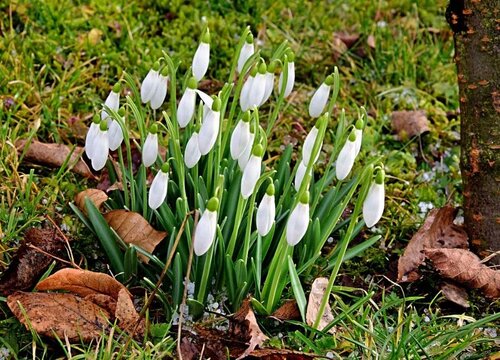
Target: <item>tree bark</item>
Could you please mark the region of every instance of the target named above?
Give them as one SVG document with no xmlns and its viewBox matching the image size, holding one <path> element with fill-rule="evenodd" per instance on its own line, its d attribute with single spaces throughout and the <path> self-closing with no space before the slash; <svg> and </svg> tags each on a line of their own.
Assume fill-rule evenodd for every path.
<svg viewBox="0 0 500 360">
<path fill-rule="evenodd" d="M 463 184 L 464 210 L 465 226 L 473 246 L 480 251 L 500 251 L 500 245 L 500 93 L 500 2 L 496 0 L 466 0 L 458 1 L 450 0 L 447 11 L 447 19 L 454 33 L 455 49 L 455 61 L 457 66 L 461 123 L 461 168 Z M 500 264 L 500 255 L 493 260 Z"/>
</svg>

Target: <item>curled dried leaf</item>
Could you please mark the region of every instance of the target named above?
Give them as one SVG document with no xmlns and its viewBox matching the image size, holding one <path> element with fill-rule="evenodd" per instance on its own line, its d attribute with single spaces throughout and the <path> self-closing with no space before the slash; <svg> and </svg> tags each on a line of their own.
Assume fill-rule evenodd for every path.
<svg viewBox="0 0 500 360">
<path fill-rule="evenodd" d="M 317 317 L 322 299 L 325 293 L 328 282 L 328 278 L 324 277 L 320 277 L 315 279 L 311 287 L 311 291 L 309 295 L 308 303 L 306 313 L 306 321 L 308 325 L 312 326 L 314 323 Z M 327 303 L 318 326 L 318 330 L 322 330 L 330 323 L 334 320 L 334 317 L 330 305 Z M 328 331 L 333 334 L 336 330 L 332 328 Z"/>
<path fill-rule="evenodd" d="M 115 318 L 118 320 L 118 325 L 123 329 L 133 335 L 139 335 L 143 334 L 145 329 L 144 320 L 140 318 L 135 308 L 132 300 L 128 291 L 124 288 L 125 289 L 120 290 L 116 304 Z"/>
<path fill-rule="evenodd" d="M 299 309 L 296 301 L 294 300 L 290 300 L 288 301 L 287 301 L 275 311 L 274 311 L 270 317 L 281 321 L 292 320 L 296 320 L 301 318 L 300 310 Z"/>
<path fill-rule="evenodd" d="M 97 209 L 100 209 L 102 205 L 108 198 L 107 194 L 104 191 L 96 189 L 87 189 L 80 192 L 75 196 L 75 203 L 79 209 L 86 213 L 85 200 L 88 197 L 93 204 L 94 204 Z"/>
<path fill-rule="evenodd" d="M 463 288 L 451 283 L 446 282 L 441 285 L 441 290 L 444 296 L 450 301 L 465 308 L 469 308 L 470 306 L 468 302 L 468 296 L 466 290 Z"/>
<path fill-rule="evenodd" d="M 429 131 L 429 125 L 427 117 L 425 111 L 421 110 L 416 111 L 396 111 L 392 113 L 392 125 L 393 129 L 398 135 L 401 138 L 411 137 L 422 134 Z"/>
</svg>

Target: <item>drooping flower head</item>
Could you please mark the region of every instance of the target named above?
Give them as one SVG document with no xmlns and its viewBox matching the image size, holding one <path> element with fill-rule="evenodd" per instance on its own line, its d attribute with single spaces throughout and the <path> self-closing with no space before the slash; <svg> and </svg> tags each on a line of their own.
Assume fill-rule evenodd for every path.
<svg viewBox="0 0 500 360">
<path fill-rule="evenodd" d="M 181 129 L 187 126 L 193 117 L 195 111 L 196 103 L 196 95 L 197 83 L 196 78 L 192 77 L 188 80 L 186 89 L 179 103 L 177 111 L 177 120 Z"/>
<path fill-rule="evenodd" d="M 120 83 L 116 83 L 113 87 L 111 92 L 109 94 L 104 103 L 105 107 L 104 107 L 101 113 L 101 120 L 107 120 L 109 124 L 111 121 L 110 115 L 107 112 L 105 106 L 106 107 L 115 111 L 118 111 L 119 107 L 119 104 L 121 87 Z"/>
<path fill-rule="evenodd" d="M 168 78 L 168 73 L 169 69 L 166 65 L 162 70 L 159 76 L 156 80 L 157 84 L 154 91 L 151 96 L 150 103 L 151 108 L 154 110 L 158 109 L 164 103 L 165 99 L 167 93 L 169 77 Z"/>
<path fill-rule="evenodd" d="M 365 222 L 367 227 L 371 227 L 377 224 L 382 216 L 384 210 L 385 196 L 384 179 L 385 175 L 383 170 L 379 168 L 371 185 L 369 189 L 366 197 L 363 203 L 363 218 Z"/>
<path fill-rule="evenodd" d="M 261 236 L 266 236 L 270 231 L 274 223 L 275 217 L 275 188 L 273 183 L 271 182 L 268 186 L 264 195 L 259 205 L 257 210 L 256 221 L 256 225 L 258 232 Z"/>
<path fill-rule="evenodd" d="M 338 180 L 344 180 L 349 174 L 354 164 L 356 156 L 356 139 L 355 130 L 353 129 L 347 139 L 343 147 L 340 152 L 336 162 L 336 176 Z"/>
<path fill-rule="evenodd" d="M 150 128 L 149 132 L 143 146 L 142 153 L 142 160 L 144 167 L 148 167 L 155 163 L 158 156 L 158 136 L 157 134 L 158 130 L 158 126 L 154 123 Z"/>
<path fill-rule="evenodd" d="M 326 125 L 325 123 L 328 121 L 328 117 L 326 113 L 325 115 L 318 119 L 316 123 L 306 137 L 302 150 L 302 161 L 305 166 L 307 166 L 311 158 L 312 152 L 313 152 L 315 143 L 319 133 L 320 128 Z M 323 138 L 320 138 L 321 143 L 317 152 L 312 163 L 316 163 L 319 157 L 323 142 Z"/>
<path fill-rule="evenodd" d="M 91 159 L 92 159 L 94 152 L 94 148 L 93 143 L 95 140 L 96 135 L 99 129 L 100 119 L 100 117 L 96 114 L 93 118 L 85 139 L 85 152 L 90 160 Z"/>
<path fill-rule="evenodd" d="M 199 136 L 198 132 L 194 132 L 191 136 L 187 144 L 186 145 L 184 156 L 184 162 L 187 168 L 193 168 L 199 161 L 201 157 L 201 154 L 199 148 Z"/>
<path fill-rule="evenodd" d="M 161 206 L 161 205 L 165 200 L 167 195 L 169 176 L 169 166 L 168 162 L 165 162 L 160 169 L 153 180 L 149 191 L 148 202 L 149 207 L 154 210 Z"/>
<path fill-rule="evenodd" d="M 287 79 L 284 91 L 284 97 L 288 97 L 292 91 L 294 86 L 295 78 L 295 63 L 294 65 L 295 54 L 289 49 L 286 54 L 286 59 L 288 60 L 287 71 Z M 283 88 L 284 71 L 280 74 L 279 85 L 279 91 L 281 92 Z"/>
<path fill-rule="evenodd" d="M 239 73 L 241 73 L 246 62 L 254 53 L 254 41 L 253 36 L 250 32 L 246 38 L 243 47 L 242 47 L 238 58 L 237 69 Z"/>
<path fill-rule="evenodd" d="M 250 109 L 256 106 L 259 107 L 262 103 L 266 88 L 266 80 L 267 66 L 262 58 L 261 61 L 257 68 L 257 72 L 251 84 L 248 95 L 248 102 L 247 104 Z"/>
<path fill-rule="evenodd" d="M 210 55 L 210 34 L 208 28 L 207 28 L 201 39 L 201 41 L 197 49 L 193 58 L 192 67 L 192 71 L 193 75 L 197 81 L 200 81 L 205 75 L 207 71 L 209 63 Z"/>
<path fill-rule="evenodd" d="M 306 234 L 309 222 L 309 192 L 305 191 L 302 195 L 298 203 L 293 210 L 290 215 L 287 222 L 286 231 L 286 235 L 287 243 L 291 246 L 295 246 L 304 236 Z"/>
<path fill-rule="evenodd" d="M 92 155 L 91 162 L 92 168 L 96 171 L 101 170 L 105 165 L 108 157 L 109 151 L 108 128 L 106 120 L 102 120 L 92 142 L 93 151 L 91 151 Z"/>
<path fill-rule="evenodd" d="M 331 87 L 334 83 L 334 79 L 333 75 L 329 75 L 325 80 L 315 92 L 311 100 L 309 107 L 309 115 L 314 118 L 319 117 L 324 111 L 327 104 L 330 93 Z"/>
<path fill-rule="evenodd" d="M 253 67 L 248 77 L 242 87 L 239 99 L 240 106 L 242 111 L 246 111 L 251 108 L 251 101 L 250 96 L 252 88 L 253 83 L 258 73 L 258 69 L 257 67 Z"/>
<path fill-rule="evenodd" d="M 247 163 L 243 172 L 241 183 L 241 194 L 244 199 L 249 198 L 253 193 L 257 182 L 261 174 L 262 160 L 264 154 L 264 150 L 263 145 L 257 144 L 253 147 L 251 156 Z"/>
<path fill-rule="evenodd" d="M 108 132 L 109 144 L 109 150 L 113 151 L 117 150 L 120 146 L 123 140 L 123 131 L 120 125 L 117 120 L 113 119 L 110 124 Z M 123 122 L 125 122 L 125 110 L 123 107 L 118 110 L 118 114 Z"/>
<path fill-rule="evenodd" d="M 355 127 L 354 132 L 356 137 L 355 144 L 355 157 L 356 155 L 356 158 L 360 151 L 362 143 L 362 139 L 364 123 L 362 119 L 358 119 L 355 124 Z"/>
<path fill-rule="evenodd" d="M 158 84 L 160 66 L 160 62 L 156 61 L 142 82 L 140 91 L 142 103 L 148 103 L 151 99 L 155 91 Z"/>
<path fill-rule="evenodd" d="M 280 62 L 280 61 L 276 59 L 272 61 L 271 61 L 268 67 L 267 66 L 266 79 L 266 83 L 264 95 L 261 104 L 265 103 L 270 97 L 272 93 L 274 87 L 274 83 L 275 73 L 277 69 Z"/>
<path fill-rule="evenodd" d="M 213 100 L 212 107 L 204 117 L 200 130 L 198 140 L 199 149 L 201 154 L 204 155 L 208 154 L 215 144 L 218 136 L 220 124 L 220 117 L 221 101 L 218 97 Z"/>
<path fill-rule="evenodd" d="M 250 111 L 246 111 L 241 118 L 233 131 L 230 142 L 230 150 L 231 156 L 235 161 L 242 155 L 245 149 L 249 144 L 251 137 L 250 124 L 251 116 Z"/>
<path fill-rule="evenodd" d="M 214 241 L 217 227 L 217 213 L 219 205 L 219 201 L 215 196 L 208 201 L 206 208 L 201 217 L 196 227 L 194 235 L 194 251 L 197 256 L 201 256 L 206 253 Z"/>
</svg>

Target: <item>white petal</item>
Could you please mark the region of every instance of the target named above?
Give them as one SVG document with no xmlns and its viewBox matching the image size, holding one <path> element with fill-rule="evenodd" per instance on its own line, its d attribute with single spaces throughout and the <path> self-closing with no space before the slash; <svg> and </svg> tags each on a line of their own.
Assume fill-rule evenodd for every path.
<svg viewBox="0 0 500 360">
<path fill-rule="evenodd" d="M 248 104 L 249 108 L 253 108 L 255 106 L 260 106 L 266 89 L 266 78 L 265 74 L 258 73 L 252 82 L 251 87 L 248 94 Z"/>
<path fill-rule="evenodd" d="M 141 87 L 141 100 L 144 104 L 150 101 L 158 83 L 159 74 L 158 71 L 151 69 L 146 76 L 143 81 Z"/>
<path fill-rule="evenodd" d="M 255 80 L 255 77 L 249 76 L 243 85 L 241 91 L 239 100 L 242 111 L 247 111 L 250 107 L 250 100 L 249 96 L 253 81 Z"/>
<path fill-rule="evenodd" d="M 206 253 L 212 244 L 215 238 L 216 231 L 217 225 L 217 212 L 215 211 L 213 212 L 206 209 L 200 219 L 197 225 L 194 236 L 194 251 L 197 256 L 200 256 Z"/>
<path fill-rule="evenodd" d="M 302 160 L 299 164 L 297 171 L 295 175 L 294 184 L 294 186 L 297 192 L 299 191 L 300 187 L 306 173 L 307 168 L 306 164 L 305 166 Z"/>
<path fill-rule="evenodd" d="M 213 102 L 213 98 L 207 94 L 200 90 L 196 89 L 195 92 L 199 95 L 203 102 L 205 106 L 207 106 L 211 109 Z"/>
<path fill-rule="evenodd" d="M 288 97 L 292 91 L 293 89 L 295 78 L 295 69 L 294 62 L 289 62 L 288 65 L 288 72 L 287 81 L 284 94 L 284 97 Z M 283 78 L 283 71 L 280 75 L 279 84 L 279 88 L 281 93 Z"/>
<path fill-rule="evenodd" d="M 118 111 L 119 107 L 119 100 L 120 94 L 115 92 L 111 91 L 105 101 L 104 105 L 105 105 L 109 108 L 115 111 Z M 101 112 L 101 119 L 104 120 L 108 120 L 109 116 L 105 109 Z"/>
<path fill-rule="evenodd" d="M 142 161 L 145 167 L 148 167 L 152 165 L 156 160 L 158 156 L 158 138 L 157 134 L 153 134 L 149 133 L 145 141 L 142 152 Z"/>
<path fill-rule="evenodd" d="M 268 234 L 272 227 L 275 219 L 275 200 L 273 195 L 264 194 L 264 195 L 259 205 L 257 212 L 256 219 L 256 223 L 257 229 L 260 235 L 264 236 Z"/>
<path fill-rule="evenodd" d="M 95 138 L 99 129 L 99 125 L 93 122 L 92 122 L 87 133 L 85 141 L 85 151 L 89 159 L 92 159 L 94 152 L 94 147 L 93 143 L 95 140 Z"/>
<path fill-rule="evenodd" d="M 242 154 L 247 146 L 251 138 L 250 125 L 249 123 L 242 120 L 240 120 L 236 126 L 232 134 L 230 142 L 230 149 L 231 157 L 235 160 L 239 158 Z"/>
<path fill-rule="evenodd" d="M 93 144 L 93 149 L 94 147 L 92 160 L 91 162 L 93 169 L 97 171 L 102 169 L 105 165 L 108 157 L 109 147 L 108 135 L 107 131 L 103 131 L 99 129 L 96 134 Z"/>
<path fill-rule="evenodd" d="M 163 103 L 165 99 L 167 93 L 168 81 L 168 77 L 166 76 L 160 75 L 157 80 L 157 85 L 154 92 L 153 93 L 150 101 L 150 105 L 152 109 L 158 109 Z"/>
<path fill-rule="evenodd" d="M 245 171 L 244 170 L 248 161 L 250 157 L 253 144 L 256 135 L 251 133 L 250 140 L 248 144 L 245 148 L 245 149 L 241 155 L 238 159 L 238 164 L 240 168 L 241 171 Z"/>
<path fill-rule="evenodd" d="M 244 199 L 247 199 L 254 192 L 255 186 L 260 176 L 261 172 L 261 168 L 262 160 L 259 156 L 251 155 L 250 159 L 246 165 L 242 176 L 241 185 L 241 194 Z"/>
<path fill-rule="evenodd" d="M 349 141 L 348 139 L 343 147 L 340 152 L 336 162 L 336 176 L 338 180 L 344 180 L 349 174 L 353 166 L 356 157 L 355 150 L 355 141 Z"/>
<path fill-rule="evenodd" d="M 219 130 L 219 126 L 220 112 L 209 110 L 204 119 L 200 129 L 198 141 L 199 149 L 201 154 L 204 155 L 208 154 L 215 144 L 216 142 Z"/>
<path fill-rule="evenodd" d="M 311 157 L 312 152 L 318 133 L 319 130 L 314 126 L 309 133 L 305 139 L 302 151 L 302 163 L 307 166 Z M 316 162 L 319 157 L 320 151 L 318 151 L 314 160 L 313 163 L 317 163 Z M 321 150 L 321 145 L 320 148 Z"/>
<path fill-rule="evenodd" d="M 193 75 L 198 82 L 203 78 L 207 71 L 209 63 L 210 51 L 210 45 L 206 43 L 201 42 L 199 45 L 193 58 L 192 69 Z"/>
<path fill-rule="evenodd" d="M 188 142 L 185 149 L 184 159 L 185 165 L 189 168 L 191 168 L 195 166 L 198 162 L 200 160 L 201 154 L 199 150 L 198 141 L 198 133 L 194 132 L 196 133 L 193 133 Z"/>
<path fill-rule="evenodd" d="M 355 137 L 356 135 L 355 144 L 355 157 L 356 155 L 356 158 L 360 151 L 362 143 L 362 137 L 363 133 L 362 129 L 355 129 Z"/>
<path fill-rule="evenodd" d="M 151 209 L 156 209 L 161 206 L 165 199 L 167 194 L 168 186 L 169 175 L 160 170 L 156 175 L 152 182 L 149 192 L 148 200 L 148 204 Z"/>
<path fill-rule="evenodd" d="M 286 230 L 286 236 L 288 244 L 292 246 L 296 245 L 303 237 L 307 231 L 308 226 L 309 222 L 309 204 L 304 204 L 299 202 L 290 215 L 288 219 Z"/>
<path fill-rule="evenodd" d="M 193 116 L 195 110 L 196 100 L 196 93 L 193 89 L 187 88 L 180 101 L 177 111 L 177 119 L 180 127 L 182 128 L 186 127 L 191 120 Z"/>
<path fill-rule="evenodd" d="M 265 103 L 268 100 L 272 93 L 274 85 L 274 73 L 270 73 L 268 72 L 265 74 L 266 78 L 266 85 L 264 95 L 261 104 Z"/>
<path fill-rule="evenodd" d="M 240 74 L 246 62 L 254 53 L 254 44 L 252 43 L 250 44 L 246 42 L 245 43 L 242 48 L 239 55 L 237 69 Z"/>
<path fill-rule="evenodd" d="M 119 124 L 116 120 L 113 120 L 108 130 L 109 146 L 110 151 L 114 151 L 119 148 L 123 140 L 123 134 L 122 129 Z"/>
<path fill-rule="evenodd" d="M 367 227 L 372 227 L 379 221 L 382 216 L 384 210 L 385 192 L 384 184 L 378 184 L 374 182 L 371 186 L 369 190 L 366 198 L 363 204 L 363 218 L 365 222 Z"/>
<path fill-rule="evenodd" d="M 318 89 L 317 89 L 312 98 L 309 107 L 309 115 L 314 118 L 319 117 L 323 112 L 325 108 L 328 101 L 329 96 L 331 87 L 323 82 Z"/>
</svg>

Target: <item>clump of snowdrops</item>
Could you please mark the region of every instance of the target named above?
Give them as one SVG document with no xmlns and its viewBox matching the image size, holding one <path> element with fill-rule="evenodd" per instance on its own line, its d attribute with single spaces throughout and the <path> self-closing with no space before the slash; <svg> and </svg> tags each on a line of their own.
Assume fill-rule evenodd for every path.
<svg viewBox="0 0 500 360">
<path fill-rule="evenodd" d="M 180 77 L 178 71 L 179 60 L 166 55 L 157 60 L 138 87 L 135 79 L 128 73 L 113 87 L 99 115 L 94 118 L 87 135 L 85 149 L 95 171 L 107 167 L 112 181 L 119 181 L 123 189 L 111 191 L 106 206 L 110 209 L 127 209 L 141 214 L 155 228 L 166 231 L 168 235 L 151 254 L 137 246 L 125 244 L 107 225 L 99 212 L 90 201 L 86 202 L 88 217 L 78 213 L 97 234 L 110 261 L 111 267 L 123 282 L 139 282 L 152 289 L 165 266 L 166 259 L 171 255 L 173 259 L 157 295 L 166 308 L 174 309 L 181 303 L 184 284 L 195 284 L 189 304 L 192 312 L 201 312 L 209 294 L 228 296 L 230 307 L 237 308 L 243 299 L 250 294 L 255 308 L 262 313 L 270 313 L 276 308 L 284 291 L 290 284 L 303 317 L 305 312 L 305 294 L 299 278 L 309 274 L 320 256 L 324 257 L 331 275 L 321 306 L 325 307 L 342 262 L 378 240 L 378 235 L 348 250 L 348 245 L 364 225 L 371 227 L 381 219 L 384 206 L 384 172 L 377 158 L 359 165 L 356 160 L 361 149 L 363 130 L 368 116 L 362 107 L 356 118 L 348 122 L 343 109 L 335 120 L 331 115 L 339 90 L 339 75 L 336 68 L 317 88 L 308 105 L 310 129 L 301 147 L 295 149 L 289 144 L 276 159 L 270 157 L 266 144 L 277 119 L 294 87 L 295 73 L 295 55 L 285 42 L 277 47 L 270 58 L 264 59 L 256 48 L 249 28 L 243 31 L 236 48 L 229 79 L 217 94 L 209 95 L 198 89 L 199 83 L 205 76 L 210 62 L 211 37 L 207 28 L 204 32 L 187 73 Z M 142 164 L 135 173 L 132 169 L 132 148 L 141 148 Z M 340 233 L 334 250 L 322 254 L 323 245 Z M 112 164 L 108 152 L 118 150 L 118 166 Z M 324 141 L 332 142 L 332 152 L 321 154 Z M 324 159 L 321 177 L 314 172 L 320 158 Z M 149 263 L 138 262 L 137 253 L 147 256 Z M 347 220 L 343 215 L 348 206 L 353 210 Z M 127 96 L 121 98 L 123 86 L 130 90 Z M 293 165 L 292 152 L 297 152 L 297 160 Z M 167 154 L 160 156 L 162 146 Z"/>
</svg>

